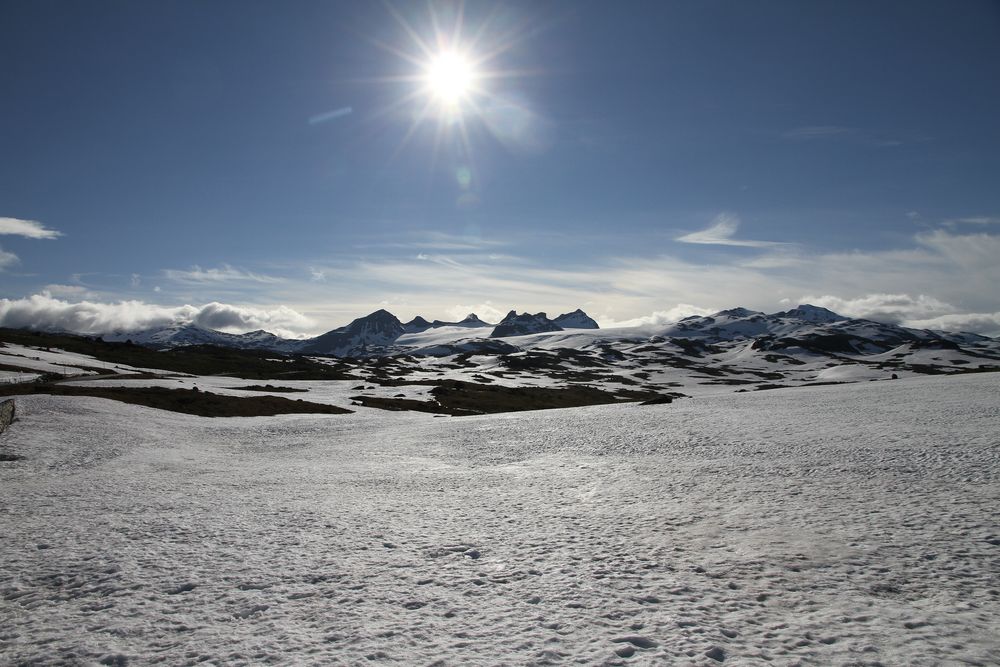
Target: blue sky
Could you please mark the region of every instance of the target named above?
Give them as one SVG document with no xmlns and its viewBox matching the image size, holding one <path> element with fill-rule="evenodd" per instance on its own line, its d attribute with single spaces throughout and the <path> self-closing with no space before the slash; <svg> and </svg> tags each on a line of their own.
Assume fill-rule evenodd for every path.
<svg viewBox="0 0 1000 667">
<path fill-rule="evenodd" d="M 287 334 L 319 333 L 383 306 L 405 319 L 462 317 L 468 310 L 493 319 L 512 308 L 557 314 L 582 307 L 603 323 L 654 322 L 738 305 L 772 311 L 807 299 L 850 315 L 1000 334 L 1000 23 L 996 2 L 506 2 L 502 3 L 244 2 L 60 2 L 40 0 L 0 4 L 0 323 L 52 325 L 87 330 L 186 319 L 234 331 L 261 327 Z M 464 52 L 475 64 L 475 90 L 447 108 L 424 87 L 425 67 L 441 49 Z"/>
</svg>

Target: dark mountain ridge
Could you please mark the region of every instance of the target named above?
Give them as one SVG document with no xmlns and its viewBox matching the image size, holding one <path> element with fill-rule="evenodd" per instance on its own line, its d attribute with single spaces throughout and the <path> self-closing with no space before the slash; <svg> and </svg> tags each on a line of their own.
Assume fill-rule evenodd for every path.
<svg viewBox="0 0 1000 667">
<path fill-rule="evenodd" d="M 479 349 L 496 352 L 496 345 L 486 345 L 487 339 L 501 339 L 585 329 L 600 331 L 596 322 L 580 309 L 549 319 L 545 313 L 518 313 L 512 309 L 495 327 L 472 314 L 457 322 L 429 321 L 419 316 L 404 324 L 389 311 L 381 309 L 314 338 L 302 340 L 286 339 L 261 330 L 240 334 L 230 334 L 188 324 L 173 325 L 138 331 L 114 331 L 104 335 L 106 340 L 131 342 L 155 349 L 169 349 L 197 345 L 210 345 L 240 349 L 346 357 L 377 357 L 406 353 L 422 344 L 409 342 L 408 334 L 421 334 L 445 327 L 466 329 L 467 333 L 455 333 L 456 340 L 465 344 L 438 343 L 439 352 L 426 352 L 441 356 Z M 742 308 L 727 309 L 707 316 L 691 316 L 655 329 L 652 333 L 659 339 L 685 339 L 710 345 L 748 340 L 755 341 L 755 349 L 782 349 L 798 345 L 872 353 L 883 352 L 905 343 L 924 344 L 939 340 L 958 345 L 995 340 L 976 334 L 912 329 L 893 324 L 844 317 L 825 308 L 804 304 L 790 310 L 769 314 Z M 608 332 L 608 337 L 613 339 L 641 337 L 650 327 Z M 516 346 L 536 344 L 532 341 L 508 341 Z M 846 336 L 850 343 L 834 340 Z"/>
</svg>

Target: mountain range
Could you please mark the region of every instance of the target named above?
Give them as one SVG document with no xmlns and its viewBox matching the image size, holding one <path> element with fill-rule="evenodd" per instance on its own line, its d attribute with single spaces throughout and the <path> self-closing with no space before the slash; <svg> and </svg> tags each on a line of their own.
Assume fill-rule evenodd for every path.
<svg viewBox="0 0 1000 667">
<path fill-rule="evenodd" d="M 497 324 L 485 322 L 474 313 L 457 322 L 429 321 L 419 316 L 404 324 L 389 311 L 381 309 L 319 336 L 302 340 L 282 338 L 262 330 L 239 334 L 231 334 L 190 324 L 172 325 L 137 331 L 111 331 L 102 336 L 106 341 L 128 341 L 160 350 L 190 345 L 206 345 L 345 357 L 383 356 L 411 352 L 439 356 L 424 349 L 431 338 L 437 346 L 445 341 L 464 344 L 463 350 L 448 346 L 444 354 L 473 350 L 477 343 L 489 347 L 489 339 L 507 339 L 547 333 L 588 330 L 591 338 L 625 340 L 646 334 L 670 338 L 683 337 L 714 344 L 753 339 L 758 349 L 781 349 L 797 341 L 808 345 L 833 346 L 845 352 L 878 352 L 905 342 L 983 343 L 996 340 L 976 334 L 913 329 L 864 319 L 847 318 L 824 308 L 805 304 L 790 310 L 770 314 L 737 307 L 706 316 L 689 316 L 669 325 L 600 330 L 598 323 L 580 309 L 549 319 L 545 312 L 533 314 L 511 311 Z M 507 341 L 514 347 L 531 346 L 535 341 Z"/>
<path fill-rule="evenodd" d="M 284 339 L 262 330 L 241 334 L 232 334 L 205 328 L 192 324 L 172 325 L 136 331 L 113 331 L 101 336 L 108 341 L 128 341 L 160 350 L 191 345 L 212 345 L 245 349 L 272 350 L 278 352 L 350 357 L 382 356 L 399 352 L 402 348 L 393 344 L 406 334 L 420 334 L 434 330 L 444 330 L 454 338 L 473 331 L 473 338 L 499 338 L 572 329 L 599 329 L 598 323 L 580 309 L 558 316 L 552 321 L 543 313 L 531 314 L 512 311 L 498 324 L 486 323 L 473 312 L 458 322 L 435 320 L 431 322 L 419 315 L 404 324 L 390 312 L 381 309 L 314 338 L 304 340 Z M 484 340 L 471 345 L 495 350 L 504 347 Z"/>
<path fill-rule="evenodd" d="M 546 314 L 509 312 L 499 323 L 487 323 L 473 314 L 455 323 L 418 317 L 404 323 L 384 309 L 307 340 L 284 339 L 263 331 L 235 335 L 189 325 L 107 334 L 105 341 L 126 341 L 160 350 L 208 345 L 307 356 L 343 369 L 351 368 L 358 380 L 391 387 L 414 383 L 451 381 L 511 387 L 599 387 L 620 397 L 642 400 L 651 395 L 695 395 L 700 393 L 888 379 L 913 375 L 1000 371 L 1000 340 L 975 334 L 926 330 L 842 316 L 827 309 L 807 304 L 772 314 L 736 307 L 708 315 L 686 317 L 676 322 L 603 330 L 581 309 L 550 319 Z"/>
</svg>

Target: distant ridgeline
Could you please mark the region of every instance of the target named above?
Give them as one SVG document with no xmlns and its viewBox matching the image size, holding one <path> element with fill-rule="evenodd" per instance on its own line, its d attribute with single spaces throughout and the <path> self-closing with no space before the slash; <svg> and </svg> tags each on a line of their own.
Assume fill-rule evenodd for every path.
<svg viewBox="0 0 1000 667">
<path fill-rule="evenodd" d="M 811 363 L 816 355 L 830 356 L 832 362 L 856 361 L 857 354 L 888 368 L 904 357 L 923 368 L 951 369 L 979 367 L 978 359 L 993 359 L 1000 340 L 974 334 L 915 329 L 868 320 L 847 318 L 821 307 L 801 305 L 791 310 L 768 314 L 743 308 L 726 309 L 712 315 L 687 317 L 673 323 L 607 330 L 600 329 L 597 322 L 580 309 L 551 319 L 544 313 L 519 313 L 512 310 L 498 323 L 485 322 L 473 313 L 456 322 L 415 318 L 405 323 L 383 309 L 310 339 L 285 339 L 264 331 L 233 335 L 187 323 L 136 331 L 115 331 L 102 334 L 102 341 L 113 344 L 128 341 L 137 349 L 198 351 L 208 346 L 261 355 L 252 363 L 263 366 L 273 365 L 269 355 L 303 355 L 357 359 L 414 356 L 446 357 L 467 354 L 505 357 L 536 350 L 601 350 L 599 363 L 662 365 L 665 361 L 684 367 L 692 366 L 691 356 L 708 358 L 725 353 L 732 358 L 716 360 L 724 369 L 751 359 L 748 351 L 732 356 L 747 346 L 765 367 L 776 365 L 783 368 L 801 363 Z M 134 350 L 126 363 L 142 367 L 143 357 Z M 222 369 L 177 367 L 182 372 L 218 372 Z M 910 346 L 889 358 L 876 360 L 875 355 L 887 354 L 903 345 Z M 627 360 L 638 353 L 652 358 Z M 938 350 L 916 355 L 917 350 Z M 316 369 L 295 369 L 313 374 Z"/>
<path fill-rule="evenodd" d="M 436 320 L 431 322 L 419 316 L 404 324 L 387 310 L 381 309 L 309 340 L 284 339 L 262 330 L 241 334 L 231 334 L 204 328 L 193 324 L 181 324 L 136 331 L 114 331 L 102 334 L 103 340 L 122 342 L 126 341 L 155 349 L 167 349 L 195 345 L 211 345 L 249 350 L 257 350 L 342 357 L 372 357 L 403 353 L 410 348 L 432 347 L 439 348 L 439 356 L 470 351 L 489 353 L 509 352 L 517 349 L 495 339 L 539 333 L 581 329 L 598 330 L 599 324 L 580 309 L 551 319 L 544 313 L 531 314 L 512 311 L 499 323 L 487 323 L 473 313 L 456 322 Z"/>
<path fill-rule="evenodd" d="M 125 395 L 114 387 L 86 387 L 86 395 L 137 402 L 143 405 L 209 416 L 264 414 L 325 410 L 302 401 L 264 395 L 285 390 L 296 380 L 350 380 L 352 403 L 390 410 L 412 410 L 457 415 L 630 401 L 663 404 L 669 399 L 723 391 L 747 391 L 907 378 L 917 375 L 1000 371 L 1000 340 L 975 334 L 926 330 L 845 317 L 822 308 L 807 305 L 772 314 L 737 308 L 661 324 L 603 330 L 581 310 L 551 319 L 544 313 L 510 313 L 495 325 L 471 315 L 455 323 L 415 318 L 405 324 L 383 309 L 307 341 L 283 339 L 264 332 L 236 335 L 185 325 L 144 331 L 114 332 L 103 339 L 26 330 L 0 329 L 0 363 L 6 371 L 30 371 L 23 360 L 32 353 L 16 347 L 51 348 L 86 356 L 61 365 L 75 367 L 83 374 L 127 373 L 136 380 L 150 369 L 172 374 L 237 377 L 255 381 L 236 389 L 256 393 L 259 400 L 149 387 Z M 0 396 L 27 394 L 84 395 L 82 386 L 51 381 L 46 385 L 0 387 Z M 278 381 L 269 387 L 259 381 Z"/>
</svg>

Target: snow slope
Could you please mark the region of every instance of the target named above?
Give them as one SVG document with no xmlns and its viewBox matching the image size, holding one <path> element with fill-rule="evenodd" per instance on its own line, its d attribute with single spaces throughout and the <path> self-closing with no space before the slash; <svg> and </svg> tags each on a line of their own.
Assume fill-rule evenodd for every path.
<svg viewBox="0 0 1000 667">
<path fill-rule="evenodd" d="M 0 448 L 27 458 L 0 464 L 0 664 L 314 664 L 485 665 L 508 664 L 882 665 L 995 664 L 1000 647 L 1000 534 L 995 517 L 1000 497 L 1000 374 L 986 373 L 703 397 L 660 406 L 625 405 L 463 418 L 367 411 L 344 415 L 208 420 L 90 398 L 18 397 L 19 421 L 0 438 Z"/>
<path fill-rule="evenodd" d="M 59 349 L 39 348 L 7 343 L 0 347 L 0 364 L 29 369 L 43 373 L 50 373 L 64 375 L 79 375 L 117 372 L 115 368 L 88 355 L 73 353 Z"/>
</svg>

